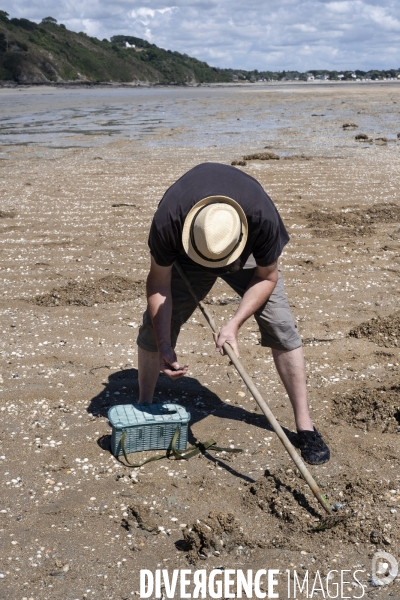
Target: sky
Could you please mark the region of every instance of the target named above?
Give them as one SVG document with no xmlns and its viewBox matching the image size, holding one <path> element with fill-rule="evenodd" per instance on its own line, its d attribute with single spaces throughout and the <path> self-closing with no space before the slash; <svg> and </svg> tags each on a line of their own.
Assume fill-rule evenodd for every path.
<svg viewBox="0 0 400 600">
<path fill-rule="evenodd" d="M 1 0 L 0 5 L 11 17 L 26 18 L 38 22 L 44 17 L 52 16 L 69 29 L 102 39 L 118 34 L 130 35 L 142 38 L 163 48 L 188 54 L 217 67 L 252 70 L 298 70 L 302 72 L 311 69 L 361 70 L 400 68 L 400 0 L 394 0 L 124 0 L 6 0 Z"/>
</svg>

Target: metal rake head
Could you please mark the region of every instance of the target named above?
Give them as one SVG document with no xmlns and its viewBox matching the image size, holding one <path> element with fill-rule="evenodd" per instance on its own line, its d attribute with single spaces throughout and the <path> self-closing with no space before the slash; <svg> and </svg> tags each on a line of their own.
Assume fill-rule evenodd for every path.
<svg viewBox="0 0 400 600">
<path fill-rule="evenodd" d="M 330 529 L 339 525 L 354 517 L 354 515 L 352 514 L 341 515 L 337 514 L 333 514 L 322 518 L 320 521 L 313 529 L 314 532 L 323 531 Z"/>
</svg>

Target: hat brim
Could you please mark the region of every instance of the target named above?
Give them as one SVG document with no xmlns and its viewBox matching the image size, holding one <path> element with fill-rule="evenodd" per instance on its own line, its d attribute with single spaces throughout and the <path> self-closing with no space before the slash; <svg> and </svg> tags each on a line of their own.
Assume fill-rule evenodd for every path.
<svg viewBox="0 0 400 600">
<path fill-rule="evenodd" d="M 248 225 L 246 216 L 241 206 L 234 200 L 227 196 L 210 196 L 203 199 L 196 203 L 189 212 L 185 220 L 182 233 L 182 241 L 185 252 L 193 261 L 205 267 L 214 268 L 222 267 L 232 263 L 240 256 L 243 251 L 247 241 L 248 235 Z M 213 203 L 225 203 L 231 205 L 238 213 L 241 223 L 242 237 L 238 245 L 233 252 L 223 259 L 216 261 L 208 261 L 199 255 L 192 245 L 190 232 L 192 224 L 199 210 L 204 206 Z"/>
</svg>

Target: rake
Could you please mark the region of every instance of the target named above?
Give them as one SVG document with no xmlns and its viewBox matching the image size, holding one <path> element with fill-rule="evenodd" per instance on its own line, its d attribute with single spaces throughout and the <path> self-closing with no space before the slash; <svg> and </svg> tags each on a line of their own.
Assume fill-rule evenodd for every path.
<svg viewBox="0 0 400 600">
<path fill-rule="evenodd" d="M 319 503 L 328 515 L 321 520 L 314 530 L 318 531 L 331 528 L 348 519 L 348 515 L 336 515 L 327 499 L 323 494 L 301 458 L 290 441 L 251 378 L 229 344 L 224 343 L 223 349 L 236 369 L 275 432 Z M 179 274 L 187 286 L 192 296 L 198 305 L 213 332 L 218 334 L 218 330 L 212 317 L 205 306 L 203 302 L 198 300 L 190 281 L 179 262 L 175 260 L 174 264 Z"/>
</svg>

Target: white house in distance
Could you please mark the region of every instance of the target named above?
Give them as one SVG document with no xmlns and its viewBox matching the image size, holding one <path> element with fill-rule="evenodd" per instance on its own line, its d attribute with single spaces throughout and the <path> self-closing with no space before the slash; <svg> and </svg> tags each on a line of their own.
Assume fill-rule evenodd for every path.
<svg viewBox="0 0 400 600">
<path fill-rule="evenodd" d="M 134 45 L 129 44 L 126 40 L 125 42 L 125 47 L 127 48 L 131 48 L 135 49 L 135 45 L 133 44 Z"/>
</svg>

